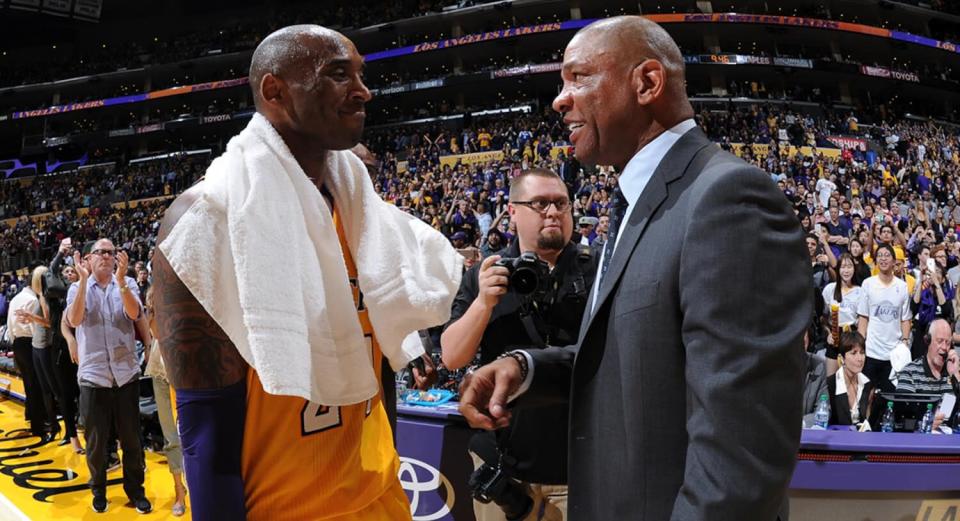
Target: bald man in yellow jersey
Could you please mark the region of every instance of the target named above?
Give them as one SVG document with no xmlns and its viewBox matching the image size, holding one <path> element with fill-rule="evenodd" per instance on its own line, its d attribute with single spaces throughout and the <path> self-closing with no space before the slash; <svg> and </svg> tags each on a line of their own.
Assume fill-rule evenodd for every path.
<svg viewBox="0 0 960 521">
<path fill-rule="evenodd" d="M 256 371 L 250 367 L 221 328 L 188 289 L 160 251 L 153 261 L 160 345 L 170 381 L 177 391 L 177 404 L 193 520 L 334 520 L 339 521 L 410 520 L 410 506 L 397 477 L 399 463 L 380 393 L 365 402 L 339 407 L 313 403 L 299 397 L 271 395 L 265 392 Z M 256 48 L 249 73 L 257 111 L 273 126 L 307 176 L 320 188 L 324 183 L 326 151 L 349 149 L 358 143 L 363 129 L 363 107 L 371 96 L 362 79 L 363 60 L 352 43 L 337 32 L 314 26 L 289 26 L 270 35 Z M 356 267 L 350 253 L 332 196 L 325 195 L 334 218 L 362 329 L 371 352 L 370 363 L 379 377 L 382 356 L 357 284 Z M 177 198 L 166 214 L 159 234 L 158 245 L 197 198 L 203 182 Z M 278 288 L 282 289 L 282 278 L 298 276 L 277 270 Z"/>
</svg>

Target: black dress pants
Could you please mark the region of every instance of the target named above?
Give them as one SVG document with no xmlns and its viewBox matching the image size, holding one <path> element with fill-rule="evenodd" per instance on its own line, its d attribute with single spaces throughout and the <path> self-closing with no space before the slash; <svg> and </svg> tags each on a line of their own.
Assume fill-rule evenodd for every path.
<svg viewBox="0 0 960 521">
<path fill-rule="evenodd" d="M 113 436 L 112 431 L 115 426 L 122 450 L 123 488 L 130 501 L 144 497 L 144 464 L 140 433 L 139 394 L 139 380 L 135 378 L 130 382 L 120 387 L 105 388 L 101 387 L 93 387 L 81 382 L 80 389 L 80 410 L 84 420 L 87 464 L 91 475 L 90 485 L 94 496 L 104 496 L 106 491 L 108 460 L 108 446 Z"/>
<path fill-rule="evenodd" d="M 53 348 L 52 358 L 54 365 L 54 377 L 59 387 L 60 395 L 57 400 L 61 400 L 61 412 L 63 416 L 66 429 L 66 436 L 71 437 L 77 435 L 77 418 L 79 394 L 79 389 L 77 381 L 77 366 L 70 358 L 69 351 L 65 341 L 58 342 L 55 338 Z"/>
<path fill-rule="evenodd" d="M 18 337 L 13 341 L 14 360 L 24 384 L 25 404 L 25 416 L 30 425 L 30 429 L 33 434 L 39 436 L 45 435 L 46 425 L 48 420 L 44 404 L 42 389 L 36 374 L 33 361 L 32 337 Z M 55 421 L 55 418 L 50 421 Z"/>
<path fill-rule="evenodd" d="M 43 349 L 34 348 L 33 352 L 35 371 L 39 380 L 44 393 L 44 401 L 49 416 L 55 418 L 56 413 L 50 400 L 51 395 L 55 399 L 60 409 L 60 414 L 63 418 L 65 426 L 65 438 L 77 437 L 76 422 L 74 415 L 76 409 L 66 400 L 62 391 L 61 381 L 58 375 L 58 370 L 54 363 L 53 356 L 55 348 L 51 346 Z M 54 430 L 59 430 L 58 424 Z"/>
</svg>

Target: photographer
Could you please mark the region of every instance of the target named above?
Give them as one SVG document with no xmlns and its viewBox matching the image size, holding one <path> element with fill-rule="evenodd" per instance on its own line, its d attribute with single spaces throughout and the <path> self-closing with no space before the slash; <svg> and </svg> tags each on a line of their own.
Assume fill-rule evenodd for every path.
<svg viewBox="0 0 960 521">
<path fill-rule="evenodd" d="M 570 203 L 564 183 L 554 172 L 543 169 L 531 169 L 523 172 L 511 182 L 509 214 L 517 229 L 517 240 L 498 255 L 492 255 L 466 273 L 452 308 L 451 318 L 441 338 L 443 361 L 448 368 L 457 369 L 470 363 L 479 351 L 481 363 L 489 363 L 510 349 L 568 345 L 576 342 L 582 317 L 596 270 L 596 258 L 588 248 L 571 242 L 573 224 Z M 527 410 L 515 414 L 508 429 L 495 433 L 477 433 L 469 443 L 476 467 L 487 470 L 476 472 L 471 484 L 476 495 L 478 486 L 490 485 L 495 504 L 474 503 L 477 520 L 524 519 L 528 508 L 545 512 L 541 519 L 563 519 L 566 515 L 567 407 L 560 405 Z M 502 460 L 504 475 L 517 480 L 496 481 L 489 478 Z M 506 489 L 498 488 L 497 483 L 507 483 Z"/>
</svg>

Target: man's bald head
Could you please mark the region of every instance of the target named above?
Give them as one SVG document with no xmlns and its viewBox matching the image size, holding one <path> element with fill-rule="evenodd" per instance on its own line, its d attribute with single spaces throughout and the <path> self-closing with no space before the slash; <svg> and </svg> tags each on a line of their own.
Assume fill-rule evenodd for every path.
<svg viewBox="0 0 960 521">
<path fill-rule="evenodd" d="M 343 51 L 346 46 L 352 47 L 352 43 L 339 32 L 317 25 L 302 24 L 281 28 L 267 36 L 258 46 L 253 54 L 249 72 L 249 82 L 253 91 L 255 105 L 259 110 L 262 100 L 261 85 L 264 77 L 269 74 L 282 79 L 288 83 L 304 84 L 309 90 L 310 85 L 316 81 L 316 73 L 330 57 Z"/>
<path fill-rule="evenodd" d="M 686 95 L 683 58 L 672 38 L 657 24 L 639 16 L 622 16 L 596 22 L 579 31 L 566 47 L 561 72 L 563 87 L 553 103 L 554 110 L 564 114 L 564 121 L 570 130 L 570 140 L 575 146 L 575 154 L 582 162 L 622 167 L 644 146 L 664 131 L 693 116 L 694 112 Z"/>
<path fill-rule="evenodd" d="M 612 51 L 626 64 L 632 65 L 648 58 L 660 61 L 667 73 L 668 86 L 672 95 L 681 97 L 686 101 L 685 80 L 685 64 L 681 51 L 667 31 L 655 22 L 641 16 L 618 16 L 597 21 L 578 31 L 574 38 L 589 38 L 594 45 Z"/>
<path fill-rule="evenodd" d="M 281 29 L 267 36 L 258 46 L 253 55 L 250 70 L 250 81 L 257 110 L 277 131 L 298 160 L 305 161 L 311 156 L 316 163 L 321 162 L 326 151 L 349 149 L 359 142 L 364 127 L 365 105 L 372 97 L 363 80 L 364 60 L 350 40 L 338 32 L 315 25 L 297 25 Z"/>
</svg>

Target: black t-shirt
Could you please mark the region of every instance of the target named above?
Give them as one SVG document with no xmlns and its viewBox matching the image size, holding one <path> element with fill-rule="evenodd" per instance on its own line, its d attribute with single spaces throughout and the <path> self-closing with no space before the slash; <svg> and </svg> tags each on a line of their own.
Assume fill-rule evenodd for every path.
<svg viewBox="0 0 960 521">
<path fill-rule="evenodd" d="M 581 322 L 597 267 L 597 258 L 589 248 L 571 242 L 564 248 L 550 276 L 546 293 L 534 308 L 533 324 L 544 344 L 557 346 L 571 345 L 577 341 Z M 562 405 L 541 407 L 515 411 L 506 438 L 510 454 L 518 460 L 511 474 L 522 481 L 544 484 L 566 484 L 568 406 Z M 485 364 L 494 360 L 503 352 L 515 349 L 537 349 L 536 342 L 531 338 L 521 318 L 521 297 L 509 289 L 493 310 L 479 347 L 481 363 Z M 465 273 L 452 308 L 450 324 L 462 317 L 478 295 L 479 263 Z M 476 434 L 470 444 L 471 449 L 487 461 L 496 462 L 496 437 L 490 431 Z M 504 257 L 516 257 L 521 254 L 516 239 L 509 247 L 498 253 Z"/>
</svg>

